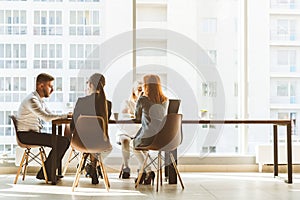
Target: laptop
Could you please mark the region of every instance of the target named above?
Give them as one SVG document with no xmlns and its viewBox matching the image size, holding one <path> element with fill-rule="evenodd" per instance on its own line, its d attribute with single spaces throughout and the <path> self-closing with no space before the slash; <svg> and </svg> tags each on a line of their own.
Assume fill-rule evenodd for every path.
<svg viewBox="0 0 300 200">
<path fill-rule="evenodd" d="M 170 113 L 178 113 L 179 108 L 180 106 L 181 100 L 179 99 L 169 99 L 168 112 L 167 111 L 168 115 Z"/>
</svg>

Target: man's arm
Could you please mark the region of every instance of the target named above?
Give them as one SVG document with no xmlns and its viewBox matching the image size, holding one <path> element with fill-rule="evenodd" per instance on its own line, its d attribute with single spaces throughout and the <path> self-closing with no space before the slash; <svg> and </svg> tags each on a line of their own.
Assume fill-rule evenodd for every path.
<svg viewBox="0 0 300 200">
<path fill-rule="evenodd" d="M 45 121 L 50 121 L 59 118 L 65 118 L 67 117 L 66 113 L 65 115 L 62 115 L 54 114 L 45 110 L 44 111 L 40 102 L 37 98 L 31 98 L 29 103 L 30 103 L 29 107 L 32 112 L 38 117 Z"/>
</svg>

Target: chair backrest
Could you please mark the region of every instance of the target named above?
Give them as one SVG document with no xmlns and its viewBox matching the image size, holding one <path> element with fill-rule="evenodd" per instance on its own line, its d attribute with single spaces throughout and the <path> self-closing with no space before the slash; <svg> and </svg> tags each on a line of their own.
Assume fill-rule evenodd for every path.
<svg viewBox="0 0 300 200">
<path fill-rule="evenodd" d="M 171 151 L 177 148 L 180 144 L 182 140 L 182 114 L 171 113 L 166 115 L 162 123 L 162 127 L 161 129 L 156 135 L 154 139 L 151 144 L 146 148 L 150 150 Z"/>
<path fill-rule="evenodd" d="M 17 120 L 15 116 L 13 115 L 9 115 L 9 117 L 12 121 L 16 132 L 17 132 Z"/>
<path fill-rule="evenodd" d="M 16 139 L 18 145 L 23 148 L 32 148 L 37 146 L 35 145 L 30 145 L 22 143 L 19 138 L 17 132 L 17 120 L 16 116 L 12 115 L 9 116 L 9 117 L 12 121 L 15 129 Z"/>
<path fill-rule="evenodd" d="M 71 140 L 71 146 L 77 150 L 82 152 L 89 153 L 100 153 L 100 152 L 108 150 L 112 148 L 108 135 L 104 130 L 106 130 L 104 127 L 106 126 L 104 122 L 104 119 L 100 116 L 94 116 L 80 115 L 77 120 L 76 125 L 75 123 L 76 130 Z"/>
<path fill-rule="evenodd" d="M 173 113 L 178 113 L 179 108 L 180 106 L 181 100 L 179 99 L 169 99 L 168 111 L 167 112 L 168 114 Z"/>
<path fill-rule="evenodd" d="M 112 102 L 108 100 L 107 100 L 107 108 L 108 114 L 108 118 L 109 120 L 111 116 Z"/>
</svg>

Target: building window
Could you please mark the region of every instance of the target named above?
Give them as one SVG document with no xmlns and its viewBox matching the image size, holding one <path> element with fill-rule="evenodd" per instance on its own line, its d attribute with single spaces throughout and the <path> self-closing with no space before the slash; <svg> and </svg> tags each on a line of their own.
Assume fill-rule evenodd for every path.
<svg viewBox="0 0 300 200">
<path fill-rule="evenodd" d="M 62 51 L 62 44 L 35 44 L 34 47 L 34 60 L 33 67 L 39 69 L 61 69 L 63 68 Z"/>
<path fill-rule="evenodd" d="M 205 96 L 212 97 L 216 97 L 217 93 L 216 95 L 217 91 L 217 83 L 215 82 L 209 82 L 207 83 L 202 83 L 202 95 Z"/>
<path fill-rule="evenodd" d="M 280 67 L 289 67 L 289 71 L 291 72 L 295 72 L 296 70 L 296 50 L 278 50 L 277 53 L 277 65 Z"/>
<path fill-rule="evenodd" d="M 203 146 L 202 149 L 202 153 L 216 153 L 216 146 Z"/>
<path fill-rule="evenodd" d="M 217 50 L 208 50 L 207 52 L 209 57 L 210 57 L 211 60 L 213 64 L 216 64 L 217 62 Z"/>
<path fill-rule="evenodd" d="M 278 81 L 277 84 L 277 96 L 281 97 L 285 96 L 289 96 L 292 97 L 296 96 L 296 83 L 297 85 L 296 81 Z"/>
<path fill-rule="evenodd" d="M 69 102 L 72 103 L 73 103 L 77 101 L 78 97 L 81 97 L 85 95 L 85 83 L 87 78 L 79 77 L 71 77 L 70 80 L 69 98 Z"/>
<path fill-rule="evenodd" d="M 137 21 L 146 22 L 162 22 L 167 21 L 167 15 L 168 17 L 167 10 L 168 10 L 166 5 L 160 4 L 162 5 L 155 4 L 157 5 L 151 6 L 152 5 L 137 4 Z"/>
<path fill-rule="evenodd" d="M 93 50 L 95 50 L 96 49 L 98 45 L 88 44 L 71 44 L 70 47 L 70 55 L 69 68 L 72 69 L 99 69 L 100 64 L 100 60 L 99 58 L 93 59 L 91 58 L 93 54 Z"/>
<path fill-rule="evenodd" d="M 15 131 L 13 126 L 11 122 L 11 119 L 8 117 L 13 113 L 10 111 L 0 111 L 0 136 L 13 136 L 15 135 Z M 16 112 L 17 111 L 13 111 L 14 115 Z"/>
<path fill-rule="evenodd" d="M 19 102 L 25 97 L 26 93 L 26 77 L 0 77 L 0 102 Z"/>
<path fill-rule="evenodd" d="M 18 69 L 22 69 L 27 68 L 26 51 L 26 44 L 0 44 L 0 69 L 3 68 L 9 69 L 11 68 Z"/>
<path fill-rule="evenodd" d="M 81 35 L 92 36 L 96 36 L 100 35 L 100 12 L 95 10 L 94 11 L 90 10 L 84 10 L 86 11 L 78 10 L 76 11 L 70 11 L 70 22 L 69 35 Z"/>
<path fill-rule="evenodd" d="M 238 92 L 239 94 L 238 89 L 239 91 L 239 86 L 237 82 L 235 82 L 234 85 L 234 96 L 237 97 L 238 97 Z"/>
<path fill-rule="evenodd" d="M 277 96 L 288 96 L 288 83 L 286 82 L 278 82 L 277 85 Z"/>
<path fill-rule="evenodd" d="M 166 56 L 167 54 L 167 40 L 149 39 L 138 39 L 137 42 L 137 56 Z"/>
<path fill-rule="evenodd" d="M 36 2 L 63 2 L 63 0 L 33 0 Z"/>
<path fill-rule="evenodd" d="M 278 19 L 277 22 L 277 39 L 280 40 L 296 40 L 296 21 L 291 19 Z"/>
<path fill-rule="evenodd" d="M 62 11 L 34 11 L 34 21 L 33 34 L 36 35 L 61 35 L 63 34 L 62 19 Z"/>
<path fill-rule="evenodd" d="M 26 15 L 26 11 L 22 10 L 0 10 L 0 35 L 22 35 L 27 34 Z"/>
<path fill-rule="evenodd" d="M 288 112 L 290 111 L 284 112 L 281 111 L 277 113 L 277 117 L 278 119 L 287 120 L 291 119 L 296 120 L 297 118 L 297 113 L 295 112 Z M 292 135 L 297 135 L 297 127 L 295 123 L 292 123 Z M 285 136 L 285 130 L 279 130 L 281 131 L 279 133 L 282 138 L 286 137 Z M 285 140 L 284 138 L 283 140 Z"/>
<path fill-rule="evenodd" d="M 297 5 L 298 4 L 294 1 L 296 0 L 271 0 L 271 8 L 286 9 L 295 9 Z"/>
<path fill-rule="evenodd" d="M 100 2 L 100 0 L 69 0 L 69 2 Z"/>
<path fill-rule="evenodd" d="M 296 102 L 300 102 L 299 101 L 296 95 L 297 87 L 297 81 L 278 81 L 276 86 L 277 92 L 277 100 L 279 100 L 278 104 L 279 103 L 292 104 L 298 103 Z"/>
<path fill-rule="evenodd" d="M 205 33 L 216 33 L 217 31 L 217 19 L 215 18 L 206 18 L 202 20 L 202 31 Z"/>
</svg>

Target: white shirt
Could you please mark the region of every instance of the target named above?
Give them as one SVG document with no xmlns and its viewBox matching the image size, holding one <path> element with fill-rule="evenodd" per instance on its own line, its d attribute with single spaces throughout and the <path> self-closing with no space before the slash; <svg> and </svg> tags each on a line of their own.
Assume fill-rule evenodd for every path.
<svg viewBox="0 0 300 200">
<path fill-rule="evenodd" d="M 48 108 L 43 100 L 35 90 L 34 92 L 30 93 L 22 102 L 19 108 L 17 116 L 18 127 L 18 131 L 32 131 L 39 132 L 43 128 L 42 124 L 42 120 L 45 121 L 51 121 L 58 118 L 66 118 L 68 114 L 61 115 L 53 114 Z"/>
<path fill-rule="evenodd" d="M 135 110 L 136 102 L 135 102 L 131 100 L 128 100 L 124 101 L 121 107 L 121 111 L 118 118 L 120 120 L 127 120 L 135 118 L 134 114 L 135 112 Z M 117 134 L 117 140 L 119 140 L 119 136 L 123 135 L 127 135 L 129 137 L 134 137 L 140 128 L 142 126 L 139 124 L 119 124 L 118 129 L 119 127 L 119 130 Z M 124 112 L 125 111 L 127 112 Z"/>
</svg>

